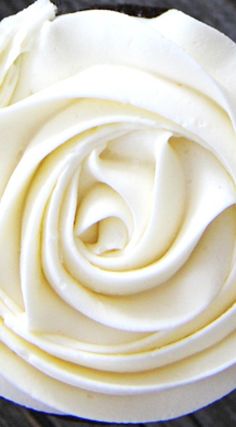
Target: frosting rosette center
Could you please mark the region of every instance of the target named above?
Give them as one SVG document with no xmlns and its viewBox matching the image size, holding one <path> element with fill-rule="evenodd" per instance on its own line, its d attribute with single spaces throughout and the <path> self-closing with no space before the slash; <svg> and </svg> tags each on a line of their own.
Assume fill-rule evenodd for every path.
<svg viewBox="0 0 236 427">
<path fill-rule="evenodd" d="M 236 137 L 235 133 L 236 87 L 234 72 L 236 64 L 236 49 L 233 43 L 220 33 L 177 11 L 171 11 L 151 20 L 130 17 L 114 12 L 96 10 L 76 13 L 55 18 L 55 7 L 47 0 L 38 0 L 30 8 L 1 22 L 0 126 L 1 136 L 0 183 L 0 302 L 1 375 L 12 387 L 21 390 L 21 396 L 30 395 L 32 406 L 57 412 L 110 421 L 148 421 L 173 417 L 188 412 L 208 403 L 234 388 L 236 324 L 235 298 L 236 178 Z M 214 44 L 217 54 L 208 56 L 205 50 Z M 25 402 L 23 397 L 14 400 Z"/>
</svg>

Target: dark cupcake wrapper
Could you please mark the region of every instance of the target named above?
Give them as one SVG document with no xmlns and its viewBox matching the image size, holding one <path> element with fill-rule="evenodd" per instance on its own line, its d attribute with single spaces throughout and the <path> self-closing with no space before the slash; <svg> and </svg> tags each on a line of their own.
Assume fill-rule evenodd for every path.
<svg viewBox="0 0 236 427">
<path fill-rule="evenodd" d="M 80 10 L 97 9 L 103 9 L 115 11 L 123 13 L 128 15 L 135 16 L 139 17 L 152 18 L 159 15 L 168 10 L 167 8 L 141 5 L 136 4 L 132 4 L 128 2 L 124 4 L 117 4 L 109 2 L 103 1 L 98 2 L 90 2 L 90 4 L 81 2 L 80 3 L 79 11 Z M 63 14 L 69 12 L 78 10 L 75 6 L 75 1 L 65 1 L 61 2 L 60 0 L 55 2 L 58 8 L 58 14 Z"/>
</svg>

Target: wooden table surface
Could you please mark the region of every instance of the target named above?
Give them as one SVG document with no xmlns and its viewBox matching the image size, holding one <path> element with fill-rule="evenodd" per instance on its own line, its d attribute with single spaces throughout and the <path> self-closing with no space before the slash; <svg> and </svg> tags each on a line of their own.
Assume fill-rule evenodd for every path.
<svg viewBox="0 0 236 427">
<path fill-rule="evenodd" d="M 177 8 L 219 29 L 236 41 L 236 0 L 127 0 L 95 0 L 96 4 L 114 7 L 114 5 L 118 5 L 126 11 L 132 13 L 133 10 L 132 5 L 138 5 L 141 11 L 143 6 L 150 6 L 161 12 L 169 8 Z M 64 417 L 51 416 L 28 410 L 0 398 L 0 427 L 77 427 L 75 426 L 87 427 L 93 424 L 98 426 L 107 425 L 103 423 L 96 423 L 83 420 Z M 193 414 L 179 418 L 175 420 L 159 423 L 164 427 L 236 427 L 236 390 L 226 397 L 204 409 L 198 411 Z M 94 0 L 54 0 L 58 7 L 61 13 L 83 9 L 87 9 L 94 5 Z M 7 16 L 34 2 L 30 0 L 0 0 L 0 18 Z M 150 427 L 158 424 L 156 423 L 148 423 Z M 142 427 L 146 424 L 138 424 Z"/>
</svg>

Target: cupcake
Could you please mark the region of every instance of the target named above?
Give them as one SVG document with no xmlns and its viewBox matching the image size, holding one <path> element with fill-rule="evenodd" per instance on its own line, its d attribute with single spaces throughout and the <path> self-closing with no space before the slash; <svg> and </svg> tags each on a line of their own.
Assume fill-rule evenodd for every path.
<svg viewBox="0 0 236 427">
<path fill-rule="evenodd" d="M 236 45 L 226 36 L 178 11 L 172 10 L 150 20 L 103 9 L 90 10 L 55 17 L 56 7 L 48 0 L 38 0 L 27 9 L 2 21 L 0 28 L 1 51 L 0 128 L 1 134 L 0 201 L 0 283 L 1 347 L 0 368 L 3 396 L 34 409 L 103 421 L 128 423 L 166 420 L 191 412 L 218 399 L 235 388 L 236 362 L 236 264 L 235 260 L 236 100 Z"/>
</svg>

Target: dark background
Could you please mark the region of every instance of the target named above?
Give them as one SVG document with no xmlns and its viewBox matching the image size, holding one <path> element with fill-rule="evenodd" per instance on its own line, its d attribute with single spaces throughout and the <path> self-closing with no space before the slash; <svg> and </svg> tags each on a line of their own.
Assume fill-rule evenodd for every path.
<svg viewBox="0 0 236 427">
<path fill-rule="evenodd" d="M 213 26 L 226 34 L 236 41 L 236 0 L 127 0 L 53 0 L 59 9 L 59 13 L 63 13 L 90 8 L 95 6 L 109 8 L 113 9 L 117 8 L 121 11 L 132 14 L 144 14 L 149 16 L 153 16 L 170 8 L 177 8 Z M 108 425 L 103 423 L 88 422 L 84 420 L 70 418 L 66 417 L 50 416 L 28 410 L 17 405 L 10 403 L 3 399 L 0 399 L 0 427 L 87 427 L 91 426 L 98 427 Z M 215 403 L 204 409 L 198 411 L 193 414 L 171 421 L 158 423 L 150 423 L 146 426 L 153 427 L 159 425 L 162 427 L 236 427 L 236 391 L 223 399 Z M 33 1 L 27 0 L 0 0 L 0 19 L 16 12 L 33 3 Z M 137 424 L 141 426 L 145 427 L 145 424 Z M 149 9 L 145 9 L 148 5 Z"/>
</svg>

